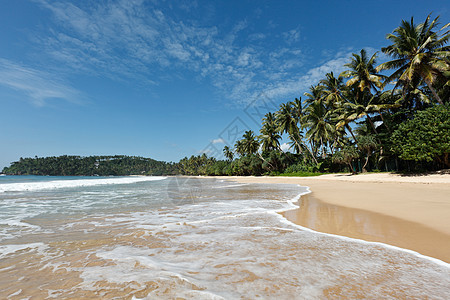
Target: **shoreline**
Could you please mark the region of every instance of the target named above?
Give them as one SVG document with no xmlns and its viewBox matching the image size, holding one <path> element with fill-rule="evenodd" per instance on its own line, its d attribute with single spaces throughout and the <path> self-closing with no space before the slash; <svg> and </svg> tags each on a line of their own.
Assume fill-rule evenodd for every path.
<svg viewBox="0 0 450 300">
<path fill-rule="evenodd" d="M 243 183 L 292 184 L 309 187 L 311 193 L 302 195 L 298 203 L 299 208 L 280 213 L 289 221 L 301 226 L 320 232 L 364 240 L 371 242 L 378 242 L 410 250 L 450 263 L 450 174 L 438 174 L 423 176 L 404 176 L 382 173 L 353 175 L 333 174 L 311 177 L 219 177 Z"/>
</svg>

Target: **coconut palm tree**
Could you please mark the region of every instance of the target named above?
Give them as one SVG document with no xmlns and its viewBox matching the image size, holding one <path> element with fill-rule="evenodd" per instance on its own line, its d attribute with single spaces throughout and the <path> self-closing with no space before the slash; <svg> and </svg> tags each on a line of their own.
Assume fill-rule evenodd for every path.
<svg viewBox="0 0 450 300">
<path fill-rule="evenodd" d="M 286 133 L 290 135 L 295 132 L 299 131 L 297 120 L 294 115 L 292 107 L 290 102 L 286 102 L 288 103 L 283 103 L 280 105 L 280 109 L 276 112 L 275 116 L 279 131 L 282 133 Z"/>
<path fill-rule="evenodd" d="M 280 108 L 275 114 L 275 119 L 278 126 L 278 131 L 281 133 L 285 133 L 289 135 L 289 136 L 298 146 L 301 150 L 300 143 L 300 139 L 301 137 L 299 132 L 300 130 L 298 126 L 297 120 L 294 115 L 292 107 L 290 102 L 280 104 Z"/>
<path fill-rule="evenodd" d="M 354 87 L 358 89 L 360 93 L 369 92 L 367 93 L 377 92 L 382 86 L 382 81 L 386 76 L 378 74 L 375 67 L 376 61 L 377 53 L 373 54 L 369 59 L 365 50 L 362 48 L 359 55 L 354 53 L 352 55 L 351 62 L 344 65 L 350 69 L 343 72 L 338 76 L 345 78 L 350 78 L 346 83 L 346 87 Z"/>
<path fill-rule="evenodd" d="M 300 153 L 306 148 L 311 155 L 312 158 L 317 165 L 318 162 L 311 150 L 307 146 L 303 144 L 302 140 L 302 136 L 298 125 L 299 119 L 296 110 L 293 109 L 292 102 L 289 102 L 280 104 L 280 108 L 275 115 L 279 133 L 287 133 L 294 144 L 294 148 Z"/>
<path fill-rule="evenodd" d="M 318 101 L 322 102 L 323 98 L 323 86 L 319 84 L 315 85 L 310 86 L 309 91 L 310 92 L 306 92 L 303 94 L 307 97 L 305 101 L 303 102 L 307 105 L 311 105 L 310 104 Z"/>
<path fill-rule="evenodd" d="M 345 101 L 344 92 L 344 85 L 341 77 L 336 78 L 332 72 L 326 74 L 326 78 L 319 81 L 322 86 L 322 98 L 325 103 L 332 106 L 337 107 Z"/>
<path fill-rule="evenodd" d="M 263 125 L 260 131 L 261 135 L 260 134 L 260 138 L 262 145 L 262 151 L 269 151 L 279 149 L 281 136 L 278 131 L 277 125 L 275 121 L 275 115 L 270 112 L 265 115 L 263 119 Z"/>
<path fill-rule="evenodd" d="M 235 151 L 238 155 L 242 157 L 246 155 L 245 148 L 244 150 L 244 145 L 242 140 L 237 140 L 235 144 Z"/>
<path fill-rule="evenodd" d="M 357 95 L 359 91 L 354 89 L 349 95 L 348 100 L 339 108 L 335 111 L 340 114 L 339 121 L 336 126 L 339 127 L 344 126 L 357 120 L 361 118 L 366 117 L 370 124 L 376 135 L 378 133 L 370 115 L 372 113 L 379 112 L 381 109 L 379 105 L 373 104 L 376 102 L 377 96 L 372 96 L 366 92 L 364 95 L 358 97 Z"/>
<path fill-rule="evenodd" d="M 254 154 L 258 151 L 259 145 L 257 139 L 252 130 L 247 130 L 249 131 L 245 131 L 245 132 L 242 139 L 241 138 L 242 148 L 244 152 L 244 155 L 249 155 Z"/>
<path fill-rule="evenodd" d="M 423 23 L 416 25 L 412 17 L 410 22 L 403 20 L 400 26 L 385 37 L 393 43 L 387 47 L 382 48 L 382 52 L 394 58 L 395 59 L 382 64 L 377 67 L 377 71 L 394 69 L 394 73 L 387 78 L 387 82 L 397 80 L 395 87 L 399 85 L 403 86 L 403 100 L 407 98 L 410 91 L 416 89 L 422 79 L 431 91 L 436 100 L 442 105 L 444 101 L 440 98 L 433 85 L 439 78 L 447 78 L 444 74 L 450 72 L 450 48 L 446 45 L 450 37 L 450 31 L 443 32 L 450 24 L 449 22 L 439 30 L 437 29 L 439 16 L 430 22 L 430 14 Z"/>
<path fill-rule="evenodd" d="M 316 145 L 318 145 L 321 147 L 322 157 L 325 158 L 326 156 L 326 152 L 325 148 L 327 144 L 334 140 L 334 136 L 336 132 L 335 127 L 330 118 L 333 111 L 326 109 L 324 103 L 318 101 L 310 104 L 305 110 L 304 124 L 302 125 L 307 129 L 305 137 Z"/>
<path fill-rule="evenodd" d="M 301 97 L 298 99 L 299 98 L 295 98 L 295 100 L 291 102 L 292 110 L 293 115 L 297 122 L 297 124 L 301 124 L 303 115 L 303 110 L 302 106 Z"/>
<path fill-rule="evenodd" d="M 232 161 L 234 157 L 234 154 L 228 146 L 224 146 L 223 152 L 225 157 L 230 161 Z"/>
</svg>

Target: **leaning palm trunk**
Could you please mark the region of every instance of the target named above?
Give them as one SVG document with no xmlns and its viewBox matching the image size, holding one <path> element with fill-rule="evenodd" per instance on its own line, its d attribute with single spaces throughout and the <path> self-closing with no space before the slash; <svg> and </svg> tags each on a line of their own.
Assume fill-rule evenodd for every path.
<svg viewBox="0 0 450 300">
<path fill-rule="evenodd" d="M 432 84 L 430 80 L 425 78 L 424 79 L 424 80 L 428 87 L 431 91 L 434 96 L 438 102 L 438 103 L 442 105 L 444 104 L 442 100 L 439 96 L 436 91 L 432 86 Z"/>
<path fill-rule="evenodd" d="M 370 123 L 372 128 L 373 128 L 375 135 L 376 138 L 378 143 L 381 144 L 381 140 L 378 137 L 378 133 L 374 124 L 372 120 L 368 114 L 367 115 L 367 119 L 369 120 L 369 124 Z"/>
<path fill-rule="evenodd" d="M 278 145 L 277 150 L 284 154 L 287 159 L 288 157 L 288 159 L 292 164 L 292 160 L 287 154 L 287 153 L 282 150 L 280 146 L 279 147 Z"/>
<path fill-rule="evenodd" d="M 331 155 L 334 155 L 335 150 L 335 146 L 337 142 L 336 139 L 332 142 L 334 143 L 330 143 L 330 149 Z"/>
<path fill-rule="evenodd" d="M 378 112 L 380 116 L 382 121 L 383 121 L 383 123 L 387 129 L 389 133 L 393 133 L 392 132 L 390 128 L 385 121 L 385 120 L 381 111 L 380 109 Z"/>
<path fill-rule="evenodd" d="M 368 113 L 367 115 L 366 115 L 369 122 L 376 136 L 377 134 L 378 136 L 378 133 L 374 124 L 370 116 L 369 115 Z"/>
<path fill-rule="evenodd" d="M 262 160 L 268 164 L 273 171 L 274 169 L 274 167 L 271 163 L 264 159 L 262 155 L 260 154 L 262 153 L 257 152 L 257 153 L 261 160 Z"/>
<path fill-rule="evenodd" d="M 368 164 L 370 155 L 369 154 L 368 152 L 366 155 L 366 159 L 364 165 L 362 167 L 363 172 L 367 172 L 366 167 Z"/>
<path fill-rule="evenodd" d="M 348 130 L 355 142 L 358 148 L 359 148 L 358 145 L 357 140 L 352 130 L 351 131 L 351 127 L 347 124 L 345 124 L 345 128 Z"/>
<path fill-rule="evenodd" d="M 317 166 L 318 162 L 313 153 L 311 149 L 302 143 L 301 145 L 294 136 L 291 136 L 292 138 L 299 148 L 299 149 L 306 148 L 314 161 Z"/>
<path fill-rule="evenodd" d="M 326 156 L 325 153 L 325 149 L 322 137 L 320 137 L 321 145 L 322 153 L 322 157 L 324 160 Z"/>
</svg>

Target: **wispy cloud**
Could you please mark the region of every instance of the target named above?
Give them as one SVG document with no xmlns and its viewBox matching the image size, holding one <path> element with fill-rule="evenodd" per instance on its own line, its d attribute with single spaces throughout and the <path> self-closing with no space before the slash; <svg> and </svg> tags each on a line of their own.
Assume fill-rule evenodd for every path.
<svg viewBox="0 0 450 300">
<path fill-rule="evenodd" d="M 284 143 L 280 145 L 281 150 L 284 152 L 288 152 L 290 149 L 291 147 L 292 146 L 286 143 Z"/>
<path fill-rule="evenodd" d="M 215 139 L 210 142 L 213 144 L 225 144 L 225 141 L 221 138 L 217 138 L 219 139 Z"/>
<path fill-rule="evenodd" d="M 63 100 L 71 102 L 78 103 L 80 99 L 81 93 L 77 90 L 66 84 L 59 79 L 56 76 L 49 73 L 26 67 L 17 64 L 5 59 L 0 58 L 0 85 L 2 85 L 20 92 L 24 94 L 32 103 L 38 106 L 43 106 L 50 100 Z"/>
<path fill-rule="evenodd" d="M 79 2 L 78 6 L 64 1 L 56 1 L 38 0 L 41 6 L 52 12 L 56 23 L 47 36 L 39 38 L 39 44 L 52 59 L 56 59 L 69 68 L 71 72 L 87 72 L 99 76 L 106 76 L 118 80 L 139 80 L 144 83 L 157 84 L 164 80 L 170 80 L 176 76 L 183 76 L 184 72 L 194 73 L 202 80 L 208 80 L 214 85 L 221 96 L 239 103 L 247 103 L 254 100 L 254 95 L 264 92 L 272 97 L 283 97 L 295 93 L 324 76 L 325 72 L 330 70 L 339 71 L 333 68 L 341 68 L 342 58 L 334 59 L 312 70 L 301 70 L 305 59 L 301 49 L 292 45 L 300 40 L 300 32 L 298 28 L 283 33 L 282 38 L 291 46 L 285 47 L 272 42 L 274 46 L 266 47 L 272 32 L 252 32 L 247 20 L 239 21 L 227 31 L 219 25 L 215 26 L 202 26 L 197 19 L 189 20 L 189 15 L 185 13 L 181 21 L 168 7 L 140 0 L 123 0 L 103 2 L 99 4 L 95 2 Z M 281 35 L 273 32 L 273 36 Z"/>
<path fill-rule="evenodd" d="M 288 30 L 290 31 L 285 32 L 282 34 L 284 38 L 288 44 L 292 44 L 299 41 L 300 37 L 300 32 L 299 28 L 295 28 L 297 29 Z"/>
<path fill-rule="evenodd" d="M 351 52 L 346 53 L 342 53 L 332 59 L 325 62 L 321 65 L 307 71 L 306 74 L 291 78 L 275 81 L 271 84 L 267 85 L 262 91 L 265 96 L 271 98 L 275 98 L 288 95 L 302 96 L 301 92 L 307 90 L 312 85 L 317 84 L 320 80 L 324 78 L 326 73 L 330 72 L 334 72 L 335 76 L 337 76 L 345 69 L 344 64 L 348 63 Z M 258 94 L 254 93 L 255 97 Z"/>
</svg>

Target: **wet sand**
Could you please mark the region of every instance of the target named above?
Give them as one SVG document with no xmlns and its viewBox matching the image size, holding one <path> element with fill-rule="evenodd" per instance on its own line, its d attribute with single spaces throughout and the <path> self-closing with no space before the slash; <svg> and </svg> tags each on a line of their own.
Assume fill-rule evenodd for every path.
<svg viewBox="0 0 450 300">
<path fill-rule="evenodd" d="M 364 174 L 351 176 L 345 175 L 328 175 L 316 177 L 223 177 L 245 183 L 286 183 L 297 184 L 310 187 L 311 193 L 302 197 L 299 204 L 301 208 L 283 213 L 286 218 L 297 224 L 317 231 L 388 244 L 412 250 L 450 263 L 450 174 L 408 177 L 382 173 L 384 174 Z"/>
</svg>

